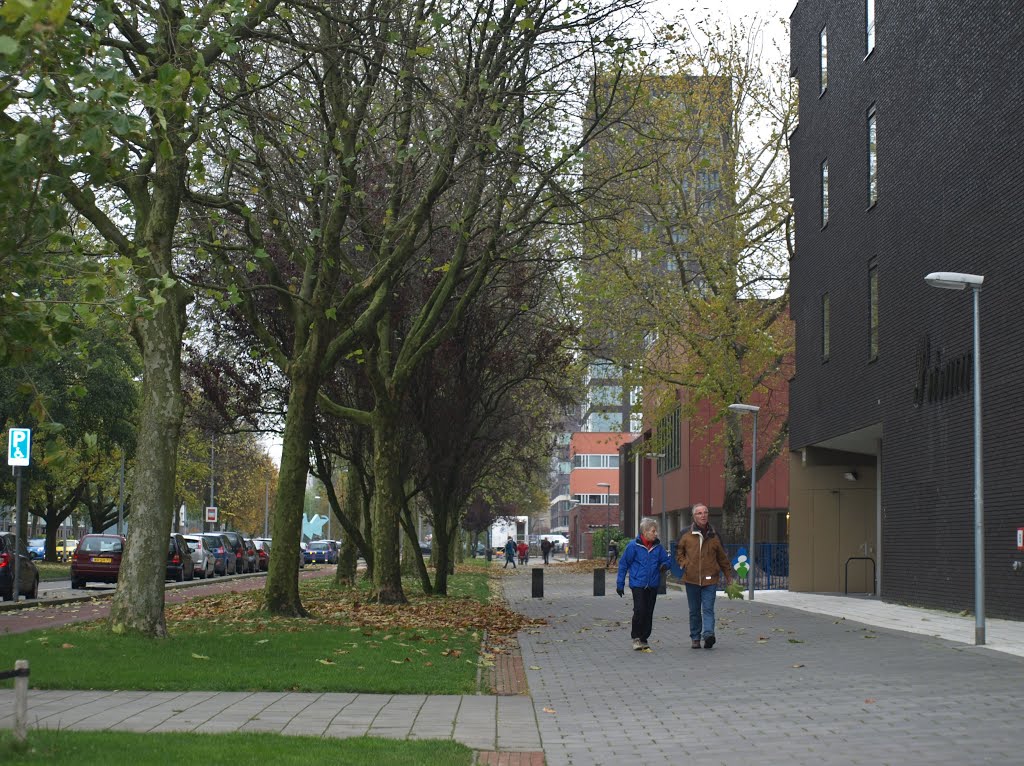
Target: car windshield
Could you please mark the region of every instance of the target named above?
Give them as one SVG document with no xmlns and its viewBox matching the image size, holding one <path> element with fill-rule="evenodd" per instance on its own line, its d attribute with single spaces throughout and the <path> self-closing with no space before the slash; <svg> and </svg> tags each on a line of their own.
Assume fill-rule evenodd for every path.
<svg viewBox="0 0 1024 766">
<path fill-rule="evenodd" d="M 32 538 L 34 539 L 29 539 L 28 543 L 29 547 L 45 546 L 45 539 L 41 538 Z"/>
<path fill-rule="evenodd" d="M 83 539 L 81 546 L 83 552 L 96 553 L 118 553 L 122 552 L 122 543 L 119 537 L 87 537 Z"/>
<path fill-rule="evenodd" d="M 194 552 L 200 549 L 202 545 L 200 541 L 190 540 L 186 540 L 190 551 Z"/>
<path fill-rule="evenodd" d="M 330 547 L 327 542 L 314 542 L 309 544 L 308 549 L 311 550 L 328 550 Z"/>
</svg>

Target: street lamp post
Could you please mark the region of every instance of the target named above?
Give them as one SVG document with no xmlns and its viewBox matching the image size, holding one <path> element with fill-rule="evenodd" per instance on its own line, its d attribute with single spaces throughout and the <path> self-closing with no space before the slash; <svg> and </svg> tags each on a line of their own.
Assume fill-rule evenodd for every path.
<svg viewBox="0 0 1024 766">
<path fill-rule="evenodd" d="M 984 277 L 980 275 L 952 272 L 932 272 L 925 277 L 926 283 L 934 287 L 958 290 L 963 290 L 970 286 L 973 293 L 973 416 L 974 466 L 974 534 L 975 560 L 974 583 L 975 619 L 975 645 L 985 645 L 984 568 L 984 531 L 981 420 L 981 383 L 979 297 Z"/>
<path fill-rule="evenodd" d="M 607 550 L 609 546 L 610 540 L 610 483 L 604 482 L 598 482 L 597 486 L 606 488 L 605 497 L 606 512 L 605 539 L 605 555 L 607 555 Z"/>
<path fill-rule="evenodd" d="M 755 527 L 756 505 L 757 467 L 757 443 L 759 406 L 747 404 L 734 403 L 729 405 L 729 409 L 735 412 L 746 413 L 753 413 L 752 457 L 751 462 L 751 490 L 749 544 L 748 559 L 749 563 L 748 574 L 748 582 L 749 600 L 754 601 L 755 561 Z"/>
</svg>

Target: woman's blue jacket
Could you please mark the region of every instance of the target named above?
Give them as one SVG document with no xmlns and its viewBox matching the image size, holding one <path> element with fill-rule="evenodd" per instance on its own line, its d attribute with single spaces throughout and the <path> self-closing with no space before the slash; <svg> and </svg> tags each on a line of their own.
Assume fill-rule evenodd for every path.
<svg viewBox="0 0 1024 766">
<path fill-rule="evenodd" d="M 660 586 L 661 571 L 662 567 L 671 565 L 667 551 L 656 538 L 653 546 L 649 552 L 639 536 L 626 546 L 625 550 L 620 559 L 617 580 L 617 590 L 624 590 L 626 574 L 629 573 L 629 583 L 631 588 L 645 588 L 656 587 Z"/>
</svg>

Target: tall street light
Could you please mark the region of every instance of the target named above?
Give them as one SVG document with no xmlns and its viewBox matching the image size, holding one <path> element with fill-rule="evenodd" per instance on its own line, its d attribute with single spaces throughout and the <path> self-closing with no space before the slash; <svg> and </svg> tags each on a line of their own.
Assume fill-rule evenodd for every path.
<svg viewBox="0 0 1024 766">
<path fill-rule="evenodd" d="M 980 354 L 979 297 L 984 277 L 979 275 L 951 272 L 932 272 L 925 277 L 926 283 L 934 287 L 958 290 L 963 290 L 970 286 L 973 292 L 973 429 L 974 451 L 974 533 L 975 555 L 974 589 L 975 611 L 975 645 L 985 645 L 984 580 L 984 551 L 983 542 L 984 532 L 981 428 L 981 377 Z"/>
<path fill-rule="evenodd" d="M 749 563 L 748 574 L 748 582 L 749 600 L 754 601 L 755 529 L 757 472 L 757 443 L 759 406 L 747 404 L 736 403 L 728 405 L 730 410 L 741 413 L 753 413 L 753 432 L 752 441 L 750 522 L 748 559 Z"/>
<path fill-rule="evenodd" d="M 610 483 L 604 482 L 599 482 L 596 486 L 605 488 L 606 521 L 605 530 L 605 555 L 607 555 L 607 549 L 609 545 L 610 539 Z"/>
</svg>

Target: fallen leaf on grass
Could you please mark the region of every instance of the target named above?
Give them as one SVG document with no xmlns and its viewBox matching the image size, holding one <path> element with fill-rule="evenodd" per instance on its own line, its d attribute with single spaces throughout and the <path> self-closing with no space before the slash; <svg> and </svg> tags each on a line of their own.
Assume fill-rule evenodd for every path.
<svg viewBox="0 0 1024 766">
<path fill-rule="evenodd" d="M 258 644 L 263 644 L 269 642 L 269 639 L 262 639 L 255 642 Z"/>
<path fill-rule="evenodd" d="M 192 658 L 202 660 L 208 660 L 211 659 L 207 656 L 194 653 L 191 654 Z"/>
<path fill-rule="evenodd" d="M 327 659 L 318 659 L 317 662 L 324 665 L 333 665 L 335 664 L 333 660 Z"/>
<path fill-rule="evenodd" d="M 63 643 L 61 647 L 63 649 L 69 649 L 74 648 L 74 645 L 70 643 Z"/>
<path fill-rule="evenodd" d="M 393 664 L 397 664 L 400 665 L 411 661 L 408 657 L 402 660 L 393 660 L 389 661 Z"/>
</svg>

